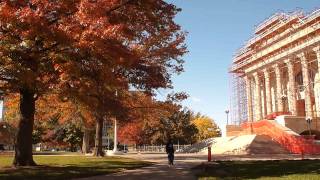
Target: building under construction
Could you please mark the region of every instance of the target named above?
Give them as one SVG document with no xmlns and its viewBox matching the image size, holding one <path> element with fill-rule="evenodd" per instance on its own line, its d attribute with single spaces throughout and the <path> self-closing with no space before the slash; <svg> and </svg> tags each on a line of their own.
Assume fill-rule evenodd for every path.
<svg viewBox="0 0 320 180">
<path fill-rule="evenodd" d="M 277 13 L 264 21 L 255 28 L 254 35 L 234 56 L 230 70 L 232 94 L 231 101 L 231 119 L 233 124 L 227 126 L 227 135 L 232 135 L 254 133 L 259 133 L 260 130 L 265 134 L 276 133 L 265 130 L 272 127 L 277 127 L 279 132 L 283 129 L 287 128 L 297 135 L 306 134 L 316 134 L 320 129 L 318 120 L 320 116 L 320 8 L 311 13 L 306 14 L 301 11 L 297 11 L 290 13 Z M 265 128 L 263 132 L 261 128 Z"/>
</svg>

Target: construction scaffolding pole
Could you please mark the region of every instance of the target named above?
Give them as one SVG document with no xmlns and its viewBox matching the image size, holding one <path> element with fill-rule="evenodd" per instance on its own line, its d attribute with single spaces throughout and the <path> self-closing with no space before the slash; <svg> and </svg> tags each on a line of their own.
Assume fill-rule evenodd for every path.
<svg viewBox="0 0 320 180">
<path fill-rule="evenodd" d="M 246 89 L 246 85 L 243 77 L 241 77 L 241 74 L 233 73 L 232 74 L 231 72 L 229 81 L 230 85 L 231 96 L 230 97 L 230 116 L 231 121 L 230 122 L 234 125 L 239 125 L 245 121 L 247 120 L 247 104 Z"/>
</svg>

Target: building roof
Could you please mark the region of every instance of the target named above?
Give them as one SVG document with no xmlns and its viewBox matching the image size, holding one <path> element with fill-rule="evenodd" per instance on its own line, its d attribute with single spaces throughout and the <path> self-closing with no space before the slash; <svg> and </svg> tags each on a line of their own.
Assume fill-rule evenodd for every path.
<svg viewBox="0 0 320 180">
<path fill-rule="evenodd" d="M 229 70 L 233 73 L 237 73 L 242 72 L 244 67 L 249 65 L 254 61 L 260 59 L 256 55 L 257 54 L 267 48 L 279 42 L 286 37 L 291 36 L 305 27 L 309 25 L 314 25 L 315 23 L 320 21 L 320 9 L 318 9 L 307 15 L 306 15 L 301 11 L 295 11 L 291 13 L 276 13 L 270 17 L 265 20 L 256 27 L 254 36 L 248 40 L 243 47 L 238 50 L 235 54 L 233 58 L 233 64 Z M 272 51 L 276 51 L 279 49 L 275 49 Z M 314 28 L 320 28 L 318 26 Z M 264 55 L 267 56 L 267 54 Z"/>
</svg>

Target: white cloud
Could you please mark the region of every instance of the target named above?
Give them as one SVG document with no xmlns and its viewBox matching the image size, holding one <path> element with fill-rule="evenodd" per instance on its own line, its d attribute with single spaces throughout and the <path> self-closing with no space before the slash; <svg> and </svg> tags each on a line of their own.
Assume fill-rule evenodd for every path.
<svg viewBox="0 0 320 180">
<path fill-rule="evenodd" d="M 192 97 L 191 100 L 194 102 L 200 102 L 202 100 L 196 97 Z"/>
</svg>

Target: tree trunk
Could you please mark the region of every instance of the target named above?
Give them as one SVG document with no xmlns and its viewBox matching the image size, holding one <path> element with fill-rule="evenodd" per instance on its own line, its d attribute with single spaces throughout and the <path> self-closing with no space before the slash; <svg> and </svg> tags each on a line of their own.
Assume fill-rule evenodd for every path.
<svg viewBox="0 0 320 180">
<path fill-rule="evenodd" d="M 20 91 L 20 118 L 18 126 L 18 130 L 16 138 L 15 147 L 15 155 L 13 163 L 14 166 L 35 166 L 36 164 L 33 159 L 32 152 L 32 134 L 34 121 L 35 107 L 35 98 L 34 95 L 36 94 L 28 89 L 23 89 L 21 90 Z"/>
<path fill-rule="evenodd" d="M 102 150 L 102 136 L 103 122 L 103 118 L 98 118 L 97 122 L 96 123 L 96 129 L 95 142 L 95 146 L 93 156 L 104 156 L 104 152 Z"/>
<path fill-rule="evenodd" d="M 89 141 L 90 133 L 89 135 L 90 131 L 88 129 L 84 128 L 83 142 L 82 145 L 82 153 L 85 154 L 89 153 Z"/>
</svg>

